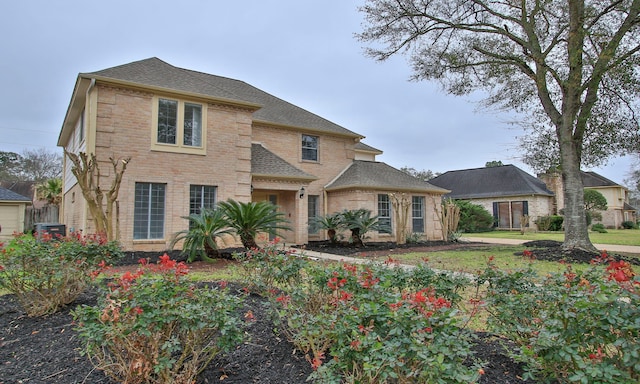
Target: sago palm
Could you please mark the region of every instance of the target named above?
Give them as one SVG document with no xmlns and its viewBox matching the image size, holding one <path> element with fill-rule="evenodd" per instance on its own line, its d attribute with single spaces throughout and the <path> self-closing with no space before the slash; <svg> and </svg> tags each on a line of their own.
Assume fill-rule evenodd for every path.
<svg viewBox="0 0 640 384">
<path fill-rule="evenodd" d="M 309 224 L 315 229 L 316 228 L 320 229 L 327 230 L 327 234 L 331 243 L 333 244 L 337 243 L 338 238 L 337 233 L 344 228 L 341 215 L 340 213 L 334 213 L 323 216 L 318 216 L 311 220 Z"/>
<path fill-rule="evenodd" d="M 386 228 L 379 220 L 378 216 L 371 216 L 371 211 L 364 209 L 358 209 L 356 210 L 345 210 L 340 213 L 342 222 L 343 225 L 351 231 L 351 240 L 354 245 L 358 247 L 364 246 L 364 239 L 366 232 L 384 229 Z"/>
<path fill-rule="evenodd" d="M 276 236 L 278 230 L 291 230 L 283 214 L 277 211 L 277 207 L 268 201 L 252 202 L 239 202 L 231 199 L 219 204 L 219 206 L 224 212 L 228 226 L 233 228 L 234 232 L 239 236 L 243 246 L 247 249 L 257 248 L 256 237 L 258 233 L 263 232 Z"/>
<path fill-rule="evenodd" d="M 188 255 L 187 262 L 192 262 L 201 259 L 204 261 L 211 261 L 219 256 L 218 251 L 217 239 L 222 237 L 223 235 L 233 233 L 227 224 L 224 213 L 220 208 L 214 209 L 204 209 L 198 214 L 192 214 L 182 218 L 189 219 L 189 229 L 184 230 L 176 233 L 170 245 L 172 249 L 178 242 L 184 239 L 182 253 Z"/>
</svg>

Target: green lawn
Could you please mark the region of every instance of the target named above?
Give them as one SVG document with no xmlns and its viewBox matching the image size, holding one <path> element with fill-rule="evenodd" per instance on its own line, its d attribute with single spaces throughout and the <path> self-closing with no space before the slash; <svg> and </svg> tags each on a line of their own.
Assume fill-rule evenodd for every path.
<svg viewBox="0 0 640 384">
<path fill-rule="evenodd" d="M 640 246 L 640 230 L 626 229 L 621 230 L 607 229 L 607 233 L 589 232 L 590 240 L 595 244 L 607 244 Z M 462 234 L 462 237 L 474 237 L 497 238 L 519 239 L 528 240 L 551 240 L 564 241 L 564 232 L 527 232 L 523 235 L 518 231 L 492 231 L 494 232 L 472 233 L 468 233 Z"/>
<path fill-rule="evenodd" d="M 526 268 L 529 264 L 542 276 L 548 273 L 565 272 L 566 266 L 556 262 L 537 260 L 531 261 L 514 254 L 521 253 L 527 248 L 520 245 L 489 245 L 460 250 L 409 253 L 393 255 L 394 259 L 403 264 L 415 265 L 426 261 L 431 268 L 477 274 L 486 268 L 489 258 L 493 256 L 493 263 L 499 268 L 506 271 L 512 271 Z M 580 270 L 588 266 L 577 264 L 572 268 Z M 385 257 L 379 257 L 376 261 L 384 261 Z"/>
</svg>

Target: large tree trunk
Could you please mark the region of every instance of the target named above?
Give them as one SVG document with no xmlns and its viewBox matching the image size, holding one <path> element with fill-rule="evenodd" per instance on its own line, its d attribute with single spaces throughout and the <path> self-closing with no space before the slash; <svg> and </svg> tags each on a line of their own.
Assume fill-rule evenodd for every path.
<svg viewBox="0 0 640 384">
<path fill-rule="evenodd" d="M 580 165 L 579 150 L 575 146 L 575 142 L 571 140 L 571 128 L 564 128 L 564 134 L 560 133 L 560 150 L 562 169 L 562 180 L 564 191 L 564 228 L 565 236 L 563 248 L 567 250 L 577 248 L 592 251 L 597 251 L 589 239 L 588 228 L 586 220 L 586 214 L 584 206 L 584 188 L 579 163 Z"/>
<path fill-rule="evenodd" d="M 584 188 L 580 168 L 582 157 L 582 147 L 588 117 L 594 104 L 597 87 L 592 92 L 588 92 L 584 103 L 582 99 L 583 61 L 583 49 L 585 36 L 584 23 L 584 2 L 576 1 L 569 1 L 569 29 L 567 45 L 569 69 L 568 75 L 563 87 L 562 113 L 560 118 L 556 120 L 556 127 L 561 159 L 562 177 L 565 194 L 564 222 L 565 236 L 563 248 L 568 249 L 578 248 L 591 251 L 597 251 L 589 239 L 584 202 Z M 552 119 L 554 114 L 549 114 Z"/>
</svg>

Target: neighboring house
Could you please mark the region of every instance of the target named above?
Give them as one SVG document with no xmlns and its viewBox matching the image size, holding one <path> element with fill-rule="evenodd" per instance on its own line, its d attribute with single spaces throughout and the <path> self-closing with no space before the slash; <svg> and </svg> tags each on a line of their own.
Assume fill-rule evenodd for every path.
<svg viewBox="0 0 640 384">
<path fill-rule="evenodd" d="M 188 222 L 183 217 L 227 199 L 242 201 L 269 201 L 276 204 L 290 222 L 292 230 L 280 233 L 287 243 L 301 244 L 326 237 L 323 232 L 311 233 L 308 223 L 313 217 L 351 208 L 368 208 L 385 218 L 392 217 L 388 202 L 389 194 L 399 192 L 407 194 L 414 201 L 412 221 L 424 220 L 423 231 L 427 240 L 440 240 L 442 236 L 438 223 L 431 221 L 436 215 L 441 197 L 446 191 L 407 177 L 400 171 L 374 160 L 382 152 L 359 142 L 365 137 L 241 81 L 175 67 L 155 57 L 95 72 L 79 73 L 57 144 L 70 152 L 94 153 L 100 166 L 102 188 L 108 188 L 113 172 L 109 158 L 132 157 L 123 178 L 118 199 L 119 220 L 117 224 L 120 241 L 126 250 L 165 250 L 175 232 L 188 228 Z M 61 216 L 68 229 L 83 230 L 89 234 L 94 227 L 81 192 L 71 171 L 71 162 L 65 157 L 62 212 Z M 388 234 L 370 233 L 371 240 L 395 240 Z M 355 168 L 358 179 L 350 184 L 344 180 Z"/>
<path fill-rule="evenodd" d="M 529 226 L 533 225 L 538 217 L 549 215 L 553 213 L 554 195 L 546 186 L 544 182 L 512 165 L 460 170 L 446 172 L 430 180 L 429 183 L 452 191 L 444 197 L 456 200 L 466 200 L 483 207 L 493 214 L 496 228 L 507 230 L 521 229 L 521 218 L 526 215 L 529 217 Z"/>
<path fill-rule="evenodd" d="M 25 207 L 32 204 L 31 199 L 7 189 L 0 187 L 0 242 L 10 240 L 14 232 L 23 232 L 24 228 L 25 214 Z"/>
<path fill-rule="evenodd" d="M 637 219 L 637 210 L 629 204 L 629 190 L 625 187 L 614 182 L 594 172 L 588 172 L 582 171 L 582 180 L 585 189 L 592 189 L 601 193 L 607 199 L 607 210 L 602 213 L 602 224 L 609 228 L 620 228 L 623 221 L 631 221 L 635 223 Z M 538 175 L 538 177 L 545 182 L 548 188 L 554 192 L 555 196 L 555 200 L 556 212 L 560 212 L 564 207 L 564 189 L 562 183 L 561 172 L 553 172 Z"/>
</svg>

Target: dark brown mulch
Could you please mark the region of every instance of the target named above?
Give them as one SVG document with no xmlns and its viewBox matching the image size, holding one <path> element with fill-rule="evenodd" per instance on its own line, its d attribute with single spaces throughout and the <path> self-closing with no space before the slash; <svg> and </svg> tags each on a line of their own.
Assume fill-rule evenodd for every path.
<svg viewBox="0 0 640 384">
<path fill-rule="evenodd" d="M 94 305 L 96 301 L 96 290 L 91 290 L 82 295 L 78 300 L 58 313 L 40 318 L 29 318 L 20 308 L 13 295 L 0 296 L 0 384 L 28 383 L 32 384 L 71 383 L 116 384 L 100 371 L 94 369 L 90 362 L 79 354 L 81 345 L 73 325 L 70 310 L 80 304 Z M 303 384 L 311 371 L 310 365 L 299 351 L 277 332 L 277 328 L 269 316 L 262 296 L 248 295 L 242 312 L 252 311 L 256 321 L 246 323 L 245 331 L 249 339 L 230 353 L 217 357 L 199 377 L 197 384 L 210 383 L 278 383 Z M 533 383 L 522 379 L 523 367 L 508 356 L 505 340 L 486 333 L 479 333 L 473 349 L 475 357 L 485 362 L 483 375 L 479 383 L 490 384 Z M 369 244 L 363 249 L 343 249 L 341 254 L 349 255 L 360 252 L 386 254 L 410 252 L 426 249 L 433 251 L 446 249 L 487 246 L 479 243 L 458 243 L 432 242 L 400 246 L 386 243 Z M 122 270 L 132 268 L 139 258 L 150 258 L 153 263 L 160 254 L 131 253 L 127 255 L 127 261 L 118 268 Z M 190 264 L 190 268 L 200 270 L 223 268 L 234 261 L 223 260 L 219 263 L 211 264 L 199 262 Z M 313 248 L 313 244 L 308 247 L 324 252 L 337 253 L 339 249 Z"/>
<path fill-rule="evenodd" d="M 524 246 L 531 249 L 528 249 L 536 260 L 541 260 L 572 263 L 590 263 L 602 255 L 598 252 L 593 252 L 581 249 L 572 249 L 567 251 L 562 249 L 562 242 L 550 240 L 538 240 L 524 243 Z M 609 257 L 618 260 L 623 260 L 635 265 L 640 265 L 640 259 L 612 253 L 607 253 Z M 523 256 L 523 252 L 516 255 Z"/>
</svg>

